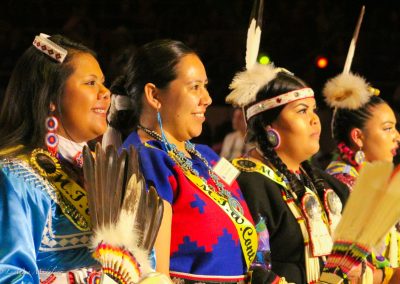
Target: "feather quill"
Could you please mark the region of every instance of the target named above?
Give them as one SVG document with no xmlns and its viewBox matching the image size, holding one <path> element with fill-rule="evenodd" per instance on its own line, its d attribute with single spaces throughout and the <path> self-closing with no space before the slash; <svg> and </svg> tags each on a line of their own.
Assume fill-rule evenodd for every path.
<svg viewBox="0 0 400 284">
<path fill-rule="evenodd" d="M 342 73 L 349 73 L 351 68 L 351 66 L 353 59 L 355 51 L 356 45 L 358 38 L 360 29 L 365 12 L 365 6 L 363 5 L 358 19 L 356 27 L 354 31 L 353 35 L 349 48 L 345 63 L 344 68 Z"/>
<path fill-rule="evenodd" d="M 253 67 L 257 60 L 258 55 L 261 36 L 262 19 L 264 4 L 264 0 L 255 0 L 253 6 L 250 21 L 249 27 L 247 32 L 246 51 L 245 61 L 247 70 Z"/>
</svg>

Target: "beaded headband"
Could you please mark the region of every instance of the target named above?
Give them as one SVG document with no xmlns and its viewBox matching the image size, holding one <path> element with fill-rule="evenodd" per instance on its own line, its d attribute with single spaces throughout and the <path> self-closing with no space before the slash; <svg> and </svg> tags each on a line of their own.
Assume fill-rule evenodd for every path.
<svg viewBox="0 0 400 284">
<path fill-rule="evenodd" d="M 58 45 L 49 39 L 48 38 L 49 36 L 45 34 L 41 33 L 40 35 L 36 36 L 33 42 L 33 44 L 38 50 L 54 59 L 60 63 L 62 63 L 66 57 L 68 52 L 67 51 L 67 50 Z"/>
<path fill-rule="evenodd" d="M 256 115 L 267 110 L 283 105 L 287 104 L 294 101 L 307 98 L 314 97 L 314 91 L 310 88 L 304 88 L 285 93 L 256 103 L 248 108 L 246 112 L 246 116 L 247 120 Z"/>
</svg>

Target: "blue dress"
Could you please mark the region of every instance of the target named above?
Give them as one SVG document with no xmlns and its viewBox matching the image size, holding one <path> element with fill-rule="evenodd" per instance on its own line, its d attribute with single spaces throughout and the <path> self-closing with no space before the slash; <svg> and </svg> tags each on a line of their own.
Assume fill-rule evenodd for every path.
<svg viewBox="0 0 400 284">
<path fill-rule="evenodd" d="M 18 159 L 0 160 L 0 231 L 0 283 L 39 283 L 39 273 L 44 271 L 57 272 L 63 272 L 74 269 L 93 266 L 97 263 L 92 257 L 88 247 L 91 232 L 78 229 L 63 213 L 59 204 L 60 199 L 56 188 L 40 175 L 27 163 Z"/>
</svg>

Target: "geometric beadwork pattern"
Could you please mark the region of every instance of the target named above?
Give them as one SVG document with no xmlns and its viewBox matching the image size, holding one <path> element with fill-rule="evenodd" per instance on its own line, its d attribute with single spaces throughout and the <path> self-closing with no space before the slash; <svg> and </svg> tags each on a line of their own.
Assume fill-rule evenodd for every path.
<svg viewBox="0 0 400 284">
<path fill-rule="evenodd" d="M 56 189 L 45 179 L 34 171 L 33 171 L 31 167 L 19 160 L 3 160 L 2 163 L 3 168 L 8 170 L 12 174 L 22 178 L 23 180 L 31 186 L 47 193 L 53 201 L 47 217 L 47 221 L 42 236 L 42 241 L 39 250 L 42 251 L 57 251 L 83 247 L 88 247 L 90 238 L 93 232 L 81 232 L 64 216 L 58 216 L 57 220 L 60 221 L 63 217 L 68 227 L 71 226 L 69 231 L 74 231 L 74 233 L 59 235 L 54 234 L 53 212 L 60 209 L 57 204 L 57 199 Z"/>
<path fill-rule="evenodd" d="M 41 34 L 41 35 L 35 37 L 33 44 L 37 49 L 61 63 L 62 63 L 67 55 L 67 50 L 56 44 L 45 37 Z"/>
</svg>

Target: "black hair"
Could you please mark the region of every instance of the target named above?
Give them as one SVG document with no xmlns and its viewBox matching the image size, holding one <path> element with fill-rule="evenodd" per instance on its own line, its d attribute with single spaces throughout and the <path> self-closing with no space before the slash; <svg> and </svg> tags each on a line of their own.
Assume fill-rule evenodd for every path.
<svg viewBox="0 0 400 284">
<path fill-rule="evenodd" d="M 372 96 L 368 102 L 361 107 L 357 109 L 353 110 L 342 108 L 338 108 L 335 113 L 333 119 L 333 135 L 336 142 L 339 143 L 344 142 L 349 148 L 353 144 L 350 139 L 350 134 L 351 130 L 355 128 L 364 129 L 366 123 L 372 116 L 372 111 L 374 107 L 381 104 L 386 103 L 384 100 L 377 96 Z"/>
<path fill-rule="evenodd" d="M 120 110 L 111 118 L 110 125 L 121 132 L 123 137 L 127 135 L 133 130 L 137 128 L 142 110 L 142 100 L 144 93 L 144 86 L 148 83 L 153 83 L 158 89 L 163 89 L 169 86 L 170 82 L 177 78 L 176 66 L 184 56 L 191 54 L 197 55 L 195 51 L 191 49 L 182 42 L 168 39 L 163 39 L 150 42 L 140 47 L 133 55 L 130 59 L 124 71 L 124 74 L 115 80 L 110 89 L 113 94 L 128 96 L 134 102 L 133 109 L 127 110 Z"/>
<path fill-rule="evenodd" d="M 60 35 L 55 35 L 49 38 L 53 42 L 67 50 L 68 53 L 62 64 L 40 51 L 32 45 L 24 52 L 17 62 L 13 70 L 0 107 L 0 151 L 20 145 L 26 146 L 16 151 L 11 151 L 13 155 L 29 152 L 31 150 L 38 147 L 44 147 L 46 131 L 45 122 L 50 113 L 50 103 L 56 104 L 57 113 L 61 118 L 61 99 L 64 94 L 64 86 L 68 78 L 74 71 L 73 67 L 70 63 L 76 53 L 88 53 L 95 56 L 95 53 L 85 46 L 70 40 Z"/>
<path fill-rule="evenodd" d="M 294 173 L 290 172 L 288 168 L 280 158 L 267 138 L 265 127 L 275 121 L 280 114 L 284 106 L 280 106 L 260 113 L 248 119 L 247 132 L 247 140 L 250 142 L 256 143 L 266 159 L 282 174 L 287 178 L 290 187 L 298 196 L 302 196 L 306 190 L 303 185 L 299 180 Z M 274 79 L 267 84 L 257 93 L 256 102 L 259 102 L 292 91 L 307 87 L 307 84 L 297 77 L 287 72 L 279 72 Z M 304 170 L 310 178 L 312 183 L 319 192 L 323 191 L 324 184 L 317 177 L 308 161 L 304 161 L 301 165 Z"/>
</svg>

